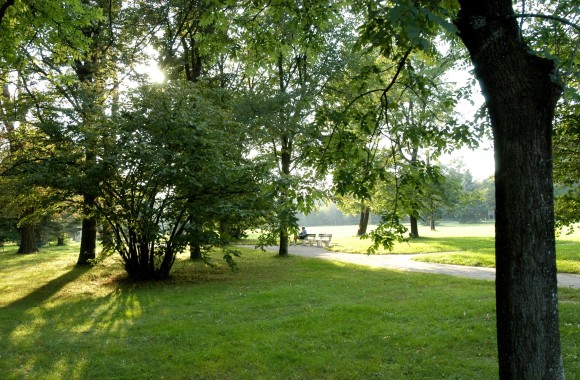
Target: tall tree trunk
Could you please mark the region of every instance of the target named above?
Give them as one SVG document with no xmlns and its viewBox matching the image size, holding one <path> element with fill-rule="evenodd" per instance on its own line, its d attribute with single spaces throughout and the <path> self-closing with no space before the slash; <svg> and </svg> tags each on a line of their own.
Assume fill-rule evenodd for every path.
<svg viewBox="0 0 580 380">
<path fill-rule="evenodd" d="M 411 231 L 410 233 L 412 238 L 417 238 L 419 237 L 418 224 L 418 218 L 415 216 L 411 215 L 409 216 L 410 220 L 410 225 Z"/>
<path fill-rule="evenodd" d="M 279 237 L 280 241 L 279 248 L 279 256 L 286 256 L 288 255 L 289 237 L 287 232 L 282 229 L 280 230 Z"/>
<path fill-rule="evenodd" d="M 282 140 L 281 159 L 282 172 L 284 176 L 288 176 L 290 174 L 291 162 L 291 157 L 292 145 L 291 138 L 285 135 Z M 289 236 L 288 232 L 291 227 L 283 216 L 280 226 L 279 239 L 279 256 L 287 256 L 288 254 Z M 280 201 L 283 207 L 289 207 L 288 202 L 284 201 Z M 286 195 L 283 194 L 281 199 L 286 199 Z M 283 210 L 286 212 L 292 212 L 292 210 Z M 281 189 L 282 194 L 285 190 L 286 189 Z"/>
<path fill-rule="evenodd" d="M 359 227 L 357 233 L 358 237 L 359 236 L 365 235 L 368 228 L 368 224 L 370 215 L 370 207 L 366 206 L 363 205 L 361 211 L 359 223 Z"/>
<path fill-rule="evenodd" d="M 364 206 L 360 213 L 359 222 L 359 226 L 357 232 L 357 236 L 359 236 L 363 235 L 363 231 L 364 221 Z"/>
<path fill-rule="evenodd" d="M 551 132 L 555 106 L 562 88 L 555 80 L 554 63 L 531 54 L 520 34 L 510 0 L 476 1 L 461 0 L 457 23 L 461 37 L 469 51 L 485 98 L 493 129 L 496 166 L 496 301 L 499 374 L 501 379 L 564 379 L 559 334 L 553 203 Z"/>
<path fill-rule="evenodd" d="M 431 195 L 429 199 L 430 217 L 430 229 L 431 231 L 435 231 L 436 229 L 436 217 L 434 200 L 432 196 Z"/>
<path fill-rule="evenodd" d="M 291 169 L 293 144 L 292 141 L 292 136 L 288 133 L 284 133 L 281 139 L 281 150 L 280 155 L 282 176 L 287 177 L 290 175 Z M 288 232 L 292 226 L 288 223 L 288 217 L 282 216 L 280 225 L 279 238 L 279 256 L 288 256 L 289 235 Z M 282 94 L 286 92 L 286 85 L 284 79 L 283 57 L 281 53 L 278 58 L 278 68 L 279 90 Z M 287 189 L 280 189 L 281 197 L 281 203 L 285 209 L 281 213 L 286 214 L 293 213 L 293 210 L 289 209 L 291 202 L 287 202 L 287 194 L 284 193 Z M 281 120 L 285 120 L 284 111 L 281 111 Z"/>
<path fill-rule="evenodd" d="M 96 148 L 104 136 L 100 135 L 98 125 L 105 116 L 104 107 L 105 90 L 103 86 L 107 78 L 103 70 L 106 58 L 102 53 L 106 37 L 106 23 L 102 21 L 94 25 L 82 29 L 82 33 L 92 40 L 89 50 L 83 58 L 75 60 L 72 64 L 72 68 L 75 72 L 83 90 L 81 95 L 82 101 L 78 110 L 82 121 L 84 131 L 85 167 L 90 169 L 95 166 L 97 158 Z M 77 266 L 89 265 L 96 257 L 97 229 L 98 221 L 94 213 L 99 184 L 92 182 L 93 178 L 85 172 L 87 181 L 84 188 L 80 189 L 80 193 L 83 197 L 83 210 L 82 232 L 79 256 L 77 262 Z M 118 105 L 114 105 L 112 110 L 116 111 Z"/>
<path fill-rule="evenodd" d="M 92 210 L 94 203 L 94 197 L 89 195 L 84 195 L 84 218 L 82 221 L 82 231 L 79 255 L 76 265 L 79 266 L 90 265 L 92 260 L 96 259 L 96 249 L 97 227 L 97 221 L 96 217 L 92 215 Z"/>
<path fill-rule="evenodd" d="M 36 245 L 36 241 L 35 226 L 31 224 L 24 224 L 20 229 L 20 245 L 18 251 L 19 254 L 26 254 L 33 253 L 39 251 Z"/>
<path fill-rule="evenodd" d="M 189 38 L 182 36 L 182 46 L 184 50 L 184 67 L 186 75 L 187 80 L 194 83 L 198 82 L 201 76 L 203 63 L 202 59 L 197 42 L 192 33 L 190 31 Z"/>
</svg>

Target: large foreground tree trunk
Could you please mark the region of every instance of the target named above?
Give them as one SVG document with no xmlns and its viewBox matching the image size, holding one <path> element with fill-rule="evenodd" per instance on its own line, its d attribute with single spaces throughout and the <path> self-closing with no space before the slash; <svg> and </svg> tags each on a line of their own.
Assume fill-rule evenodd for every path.
<svg viewBox="0 0 580 380">
<path fill-rule="evenodd" d="M 510 0 L 474 1 L 462 0 L 457 22 L 461 38 L 468 49 L 485 98 L 493 129 L 496 165 L 496 290 L 499 369 L 501 379 L 564 379 L 559 334 L 553 203 L 551 136 L 552 122 L 556 102 L 561 92 L 561 86 L 555 82 L 554 62 L 532 55 L 520 35 Z"/>
</svg>

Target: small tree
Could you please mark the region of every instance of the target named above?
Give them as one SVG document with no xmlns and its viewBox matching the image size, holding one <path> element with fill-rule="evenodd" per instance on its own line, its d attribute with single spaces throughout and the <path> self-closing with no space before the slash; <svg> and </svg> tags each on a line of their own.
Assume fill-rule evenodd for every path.
<svg viewBox="0 0 580 380">
<path fill-rule="evenodd" d="M 112 229 L 115 250 L 121 255 L 130 278 L 137 280 L 167 279 L 177 254 L 189 244 L 204 242 L 213 246 L 222 244 L 219 226 L 221 220 L 249 219 L 261 209 L 256 204 L 260 197 L 251 197 L 259 192 L 253 164 L 243 159 L 244 131 L 232 122 L 226 111 L 214 105 L 218 103 L 211 92 L 205 91 L 198 86 L 186 83 L 182 85 L 170 85 L 143 88 L 136 93 L 132 105 L 122 112 L 118 120 L 110 126 L 117 136 L 100 164 L 100 170 L 107 173 L 101 187 L 101 195 L 97 200 L 97 208 Z"/>
</svg>

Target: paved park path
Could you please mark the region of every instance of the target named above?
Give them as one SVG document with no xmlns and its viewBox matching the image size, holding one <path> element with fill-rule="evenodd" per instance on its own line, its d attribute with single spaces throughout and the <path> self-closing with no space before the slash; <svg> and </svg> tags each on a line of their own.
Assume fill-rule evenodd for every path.
<svg viewBox="0 0 580 380">
<path fill-rule="evenodd" d="M 406 254 L 404 255 L 378 255 L 354 254 L 328 251 L 322 248 L 312 246 L 293 245 L 289 247 L 289 254 L 335 261 L 345 262 L 377 268 L 384 268 L 405 271 L 410 271 L 450 275 L 491 281 L 495 280 L 495 268 L 474 267 L 422 262 L 416 261 L 412 259 L 415 255 Z M 580 275 L 563 273 L 558 275 L 558 287 L 576 289 L 580 289 Z M 277 246 L 264 247 L 269 251 L 279 251 Z"/>
</svg>

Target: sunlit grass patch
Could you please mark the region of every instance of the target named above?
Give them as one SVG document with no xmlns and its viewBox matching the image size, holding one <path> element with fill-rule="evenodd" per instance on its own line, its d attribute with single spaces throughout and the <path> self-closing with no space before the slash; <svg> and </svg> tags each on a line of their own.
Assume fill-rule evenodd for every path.
<svg viewBox="0 0 580 380">
<path fill-rule="evenodd" d="M 483 267 L 495 268 L 495 249 L 493 246 L 493 241 L 491 241 L 491 247 L 482 246 L 461 250 L 457 252 L 450 252 L 436 253 L 418 256 L 415 260 L 419 261 L 446 264 Z M 580 274 L 580 242 L 558 241 L 556 245 L 557 270 L 562 273 L 567 273 Z"/>
<path fill-rule="evenodd" d="M 494 227 L 493 223 L 463 224 L 446 222 L 438 225 L 436 230 L 432 231 L 426 226 L 420 226 L 420 238 L 413 239 L 403 242 L 397 242 L 392 250 L 379 249 L 378 254 L 421 254 L 415 260 L 434 263 L 486 267 L 495 268 L 495 248 Z M 332 244 L 328 249 L 335 252 L 366 254 L 370 241 L 356 236 L 357 226 L 322 226 L 308 228 L 311 233 L 333 233 Z M 562 234 L 558 237 L 556 247 L 558 272 L 569 273 L 580 274 L 580 229 L 576 229 L 574 235 Z"/>
<path fill-rule="evenodd" d="M 561 237 L 563 238 L 557 240 L 556 251 L 557 263 L 558 271 L 562 272 L 580 274 L 580 237 L 574 240 L 567 240 L 566 237 Z"/>
<path fill-rule="evenodd" d="M 422 256 L 415 258 L 415 260 L 425 262 L 431 262 L 443 264 L 459 265 L 495 268 L 495 255 L 493 249 L 488 249 L 486 250 L 481 250 L 476 252 L 472 251 L 453 252 L 443 253 L 436 253 Z"/>
</svg>

